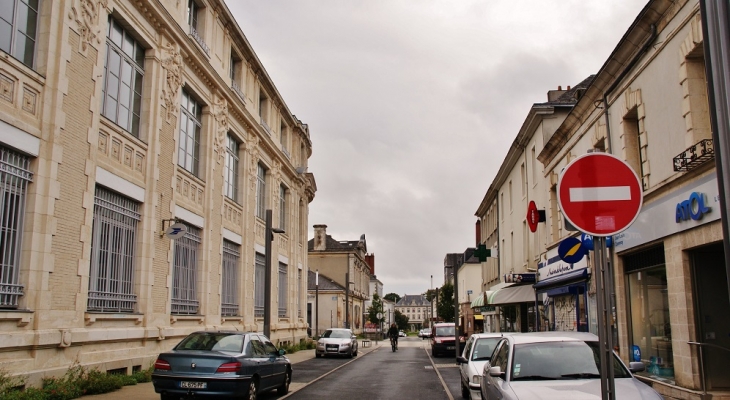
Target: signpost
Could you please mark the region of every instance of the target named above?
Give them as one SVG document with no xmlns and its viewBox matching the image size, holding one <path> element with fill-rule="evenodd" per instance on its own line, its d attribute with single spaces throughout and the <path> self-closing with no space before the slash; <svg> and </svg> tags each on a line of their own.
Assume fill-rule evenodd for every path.
<svg viewBox="0 0 730 400">
<path fill-rule="evenodd" d="M 601 387 L 603 400 L 615 400 L 615 388 L 613 364 L 613 345 L 611 305 L 612 301 L 613 275 L 607 255 L 606 237 L 612 236 L 625 230 L 636 220 L 642 207 L 643 197 L 641 182 L 636 174 L 626 162 L 610 154 L 594 152 L 580 156 L 566 166 L 560 177 L 557 188 L 559 205 L 567 221 L 581 231 L 594 237 L 595 256 L 597 273 L 596 278 L 600 359 Z"/>
</svg>

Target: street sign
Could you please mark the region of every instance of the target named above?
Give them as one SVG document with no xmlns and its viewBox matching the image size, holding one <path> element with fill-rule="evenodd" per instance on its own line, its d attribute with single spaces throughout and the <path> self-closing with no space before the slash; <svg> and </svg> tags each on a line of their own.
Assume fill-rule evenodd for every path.
<svg viewBox="0 0 730 400">
<path fill-rule="evenodd" d="M 171 239 L 175 239 L 184 236 L 187 230 L 187 229 L 184 223 L 175 223 L 167 228 L 165 231 L 165 236 Z"/>
<path fill-rule="evenodd" d="M 570 264 L 574 264 L 580 261 L 585 255 L 586 250 L 583 246 L 581 241 L 574 237 L 568 237 L 559 244 L 558 250 L 558 254 L 561 260 L 565 262 Z"/>
<path fill-rule="evenodd" d="M 527 217 L 527 221 L 531 232 L 536 232 L 537 230 L 539 219 L 539 213 L 535 201 L 530 201 L 528 206 Z"/>
<path fill-rule="evenodd" d="M 601 237 L 611 236 L 628 228 L 638 216 L 643 202 L 642 188 L 638 177 L 628 164 L 615 156 L 605 153 L 588 153 L 577 158 L 566 166 L 560 177 L 557 188 L 559 205 L 566 219 L 582 232 Z"/>
<path fill-rule="evenodd" d="M 594 250 L 593 238 L 592 236 L 585 233 L 582 233 L 580 239 L 582 243 L 584 248 L 587 250 L 592 251 Z M 606 245 L 608 248 L 612 247 L 612 236 L 608 236 L 607 238 L 606 236 Z"/>
</svg>

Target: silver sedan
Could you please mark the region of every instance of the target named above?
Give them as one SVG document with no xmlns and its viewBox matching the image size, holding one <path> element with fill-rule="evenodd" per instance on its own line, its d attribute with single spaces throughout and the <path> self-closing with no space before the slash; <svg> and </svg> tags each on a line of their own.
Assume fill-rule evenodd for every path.
<svg viewBox="0 0 730 400">
<path fill-rule="evenodd" d="M 489 362 L 484 367 L 480 388 L 482 399 L 527 400 L 537 399 L 584 400 L 602 399 L 601 388 L 598 336 L 583 332 L 536 332 L 538 333 L 506 334 L 496 347 Z M 615 379 L 616 399 L 627 400 L 662 400 L 661 396 L 650 387 L 636 379 L 631 373 L 644 370 L 642 362 L 630 363 L 630 369 L 614 354 L 613 366 Z"/>
<path fill-rule="evenodd" d="M 316 350 L 315 354 L 317 358 L 327 355 L 335 355 L 352 357 L 357 356 L 358 350 L 358 346 L 357 339 L 350 329 L 338 328 L 332 328 L 326 330 L 322 336 L 317 341 Z"/>
</svg>

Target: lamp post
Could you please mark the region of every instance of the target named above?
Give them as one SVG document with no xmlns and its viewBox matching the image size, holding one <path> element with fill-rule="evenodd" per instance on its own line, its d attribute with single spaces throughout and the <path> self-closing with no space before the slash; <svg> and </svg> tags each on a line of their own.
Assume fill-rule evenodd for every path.
<svg viewBox="0 0 730 400">
<path fill-rule="evenodd" d="M 316 270 L 315 281 L 315 337 L 318 337 L 318 326 L 319 318 L 318 320 L 319 300 L 318 292 L 319 286 L 318 282 L 319 280 L 319 275 L 318 270 Z"/>
<path fill-rule="evenodd" d="M 284 233 L 284 229 L 272 228 L 272 209 L 266 209 L 265 230 L 265 250 L 266 254 L 265 261 L 265 282 L 264 295 L 265 299 L 264 306 L 264 335 L 271 340 L 270 334 L 271 324 L 271 303 L 272 265 L 271 265 L 273 233 Z"/>
</svg>

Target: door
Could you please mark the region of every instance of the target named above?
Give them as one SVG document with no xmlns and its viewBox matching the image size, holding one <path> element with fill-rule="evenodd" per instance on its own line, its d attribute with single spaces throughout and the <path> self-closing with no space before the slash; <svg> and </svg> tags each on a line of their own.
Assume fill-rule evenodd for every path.
<svg viewBox="0 0 730 400">
<path fill-rule="evenodd" d="M 723 247 L 721 242 L 695 250 L 690 252 L 693 263 L 695 290 L 697 300 L 696 309 L 698 332 L 698 342 L 707 343 L 703 352 L 704 370 L 707 390 L 730 389 L 730 376 L 726 367 L 730 364 L 730 309 L 730 298 L 728 294 L 728 284 Z M 713 346 L 719 346 L 725 350 L 719 349 Z"/>
<path fill-rule="evenodd" d="M 258 335 L 251 335 L 250 343 L 253 350 L 254 359 L 257 361 L 257 370 L 260 377 L 260 389 L 269 389 L 272 385 L 271 379 L 272 371 L 272 364 L 267 353 L 267 350 L 263 342 Z"/>
</svg>

